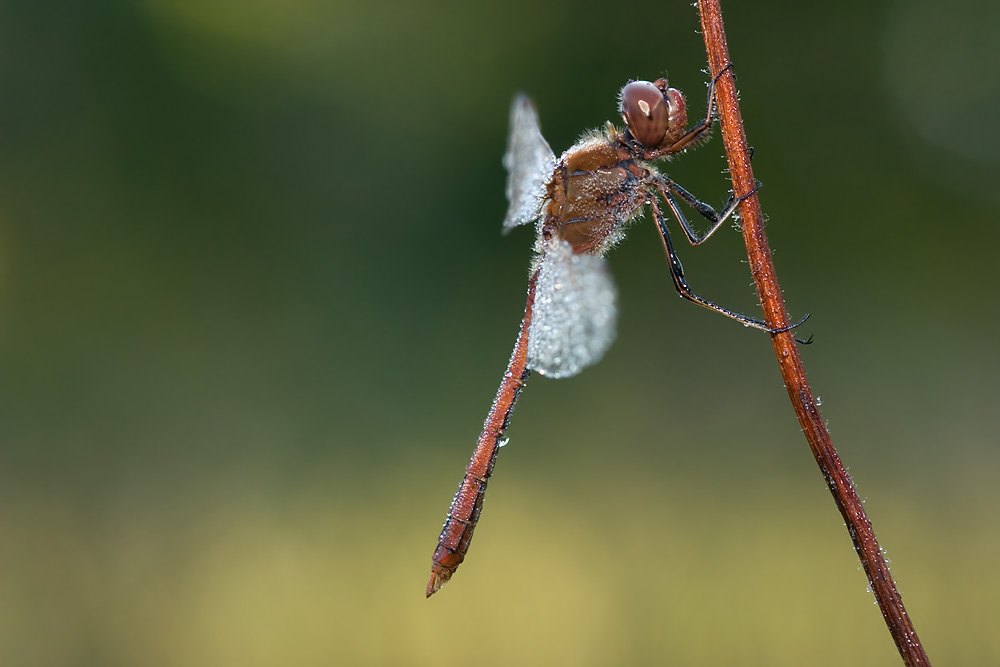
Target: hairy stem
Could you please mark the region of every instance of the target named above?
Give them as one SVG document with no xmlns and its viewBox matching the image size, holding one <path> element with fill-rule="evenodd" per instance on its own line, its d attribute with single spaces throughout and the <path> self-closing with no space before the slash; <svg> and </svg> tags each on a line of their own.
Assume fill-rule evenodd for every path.
<svg viewBox="0 0 1000 667">
<path fill-rule="evenodd" d="M 843 517 L 882 614 L 905 665 L 912 667 L 931 665 L 919 641 L 860 500 L 833 444 L 805 375 L 804 367 L 791 330 L 772 335 L 772 341 L 782 376 L 794 409 L 813 454 Z M 740 214 L 751 270 L 766 322 L 773 328 L 788 326 L 788 317 L 770 253 L 758 196 L 754 193 L 740 203 Z M 732 68 L 728 68 L 716 83 L 716 98 L 725 148 L 736 196 L 753 192 L 756 182 L 751 168 L 749 152 L 740 111 Z M 698 5 L 711 74 L 713 78 L 730 63 L 719 0 L 699 0 Z"/>
</svg>

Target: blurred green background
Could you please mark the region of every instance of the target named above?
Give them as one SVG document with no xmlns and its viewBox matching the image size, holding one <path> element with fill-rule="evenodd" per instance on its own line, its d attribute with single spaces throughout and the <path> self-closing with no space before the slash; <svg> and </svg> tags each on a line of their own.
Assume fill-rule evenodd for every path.
<svg viewBox="0 0 1000 667">
<path fill-rule="evenodd" d="M 788 404 L 767 337 L 677 299 L 652 225 L 643 220 L 609 257 L 620 289 L 620 337 L 603 362 L 572 380 L 532 379 L 518 406 L 470 556 L 451 584 L 428 602 L 423 593 L 435 540 L 507 360 L 522 312 L 532 233 L 526 229 L 501 237 L 505 176 L 501 166 L 510 98 L 521 89 L 535 97 L 548 141 L 559 153 L 585 129 L 615 118 L 616 93 L 627 79 L 669 76 L 698 114 L 708 80 L 696 12 L 688 3 L 493 3 L 182 0 L 5 1 L 0 15 L 0 665 L 244 666 L 263 665 L 893 665 L 899 662 L 842 524 Z M 937 665 L 1000 662 L 998 418 L 1000 188 L 999 8 L 985 1 L 852 2 L 830 4 L 726 3 L 725 18 L 776 264 L 793 317 L 808 312 L 806 364 L 838 447 L 860 489 L 918 631 Z M 739 234 L 729 228 L 701 248 L 679 247 L 697 292 L 739 311 L 758 313 Z M 722 204 L 728 189 L 719 139 L 670 165 L 670 175 L 711 203 Z"/>
</svg>

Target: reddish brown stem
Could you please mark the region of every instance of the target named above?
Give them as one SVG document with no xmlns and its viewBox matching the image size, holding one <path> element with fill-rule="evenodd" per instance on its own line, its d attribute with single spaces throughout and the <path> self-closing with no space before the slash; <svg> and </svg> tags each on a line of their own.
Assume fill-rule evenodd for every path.
<svg viewBox="0 0 1000 667">
<path fill-rule="evenodd" d="M 517 398 L 530 372 L 527 368 L 527 354 L 528 332 L 532 315 L 538 272 L 534 271 L 529 281 L 526 306 L 517 341 L 502 381 L 462 481 L 451 505 L 432 559 L 432 572 L 426 588 L 426 596 L 430 597 L 447 582 L 464 559 L 468 549 L 481 511 L 488 482 Z"/>
<path fill-rule="evenodd" d="M 782 376 L 794 409 L 815 458 L 844 519 L 883 616 L 905 664 L 912 667 L 930 665 L 901 599 L 861 502 L 833 444 L 808 383 L 792 331 L 772 335 L 772 341 Z M 756 192 L 740 203 L 740 215 L 752 273 L 766 321 L 772 327 L 788 326 L 788 318 L 765 233 L 759 200 Z M 755 184 L 732 71 L 731 67 L 718 81 L 715 91 L 725 148 L 736 195 L 753 192 Z M 713 77 L 730 63 L 719 0 L 699 0 L 698 5 L 710 69 Z"/>
</svg>

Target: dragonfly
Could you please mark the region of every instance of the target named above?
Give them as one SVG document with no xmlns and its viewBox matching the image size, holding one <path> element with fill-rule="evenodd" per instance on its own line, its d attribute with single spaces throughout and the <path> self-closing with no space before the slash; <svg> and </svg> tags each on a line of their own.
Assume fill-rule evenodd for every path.
<svg viewBox="0 0 1000 667">
<path fill-rule="evenodd" d="M 688 130 L 686 103 L 682 93 L 662 78 L 652 81 L 629 81 L 620 92 L 619 106 L 624 128 L 611 124 L 588 132 L 557 159 L 541 132 L 537 113 L 531 99 L 519 94 L 512 103 L 508 144 L 503 161 L 508 173 L 506 192 L 510 207 L 503 222 L 504 233 L 520 225 L 535 224 L 536 236 L 525 310 L 514 349 L 464 477 L 451 505 L 434 553 L 426 594 L 429 598 L 451 578 L 465 557 L 482 510 L 486 490 L 500 449 L 504 444 L 515 403 L 532 371 L 551 378 L 570 378 L 600 360 L 615 339 L 616 289 L 603 256 L 623 238 L 630 223 L 648 206 L 657 227 L 675 289 L 681 297 L 751 327 L 775 334 L 797 327 L 808 318 L 788 326 L 774 328 L 763 322 L 720 306 L 691 291 L 667 229 L 663 205 L 669 209 L 689 242 L 696 246 L 710 238 L 734 212 L 740 202 L 755 191 L 737 198 L 733 192 L 720 212 L 704 203 L 656 168 L 652 162 L 679 154 L 708 140 L 713 122 L 715 85 L 728 66 L 708 84 L 707 114 Z M 709 221 L 710 226 L 702 235 L 696 232 L 680 209 L 679 200 Z"/>
</svg>

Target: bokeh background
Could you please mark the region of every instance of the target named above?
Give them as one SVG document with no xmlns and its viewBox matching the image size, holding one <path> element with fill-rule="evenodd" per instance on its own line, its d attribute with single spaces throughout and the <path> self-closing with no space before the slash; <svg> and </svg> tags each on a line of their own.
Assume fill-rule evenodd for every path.
<svg viewBox="0 0 1000 667">
<path fill-rule="evenodd" d="M 3 1 L 0 13 L 0 664 L 13 666 L 494 665 L 893 665 L 899 662 L 837 513 L 792 414 L 766 337 L 677 299 L 651 224 L 642 221 L 610 259 L 620 290 L 620 337 L 603 362 L 571 380 L 532 379 L 520 402 L 469 558 L 451 583 L 430 601 L 422 595 L 435 539 L 511 350 L 523 306 L 532 231 L 499 234 L 505 208 L 503 155 L 509 100 L 520 89 L 535 97 L 547 138 L 558 153 L 584 130 L 614 118 L 617 90 L 628 79 L 669 75 L 697 114 L 705 102 L 705 58 L 695 10 L 686 2 L 629 5 L 556 2 L 452 3 L 190 0 Z M 996 2 L 848 2 L 828 4 L 726 3 L 725 16 L 776 263 L 793 316 L 811 312 L 806 364 L 837 444 L 863 496 L 920 635 L 938 665 L 1000 662 L 1000 532 L 997 250 L 1000 245 L 1000 53 Z M 692 285 L 703 295 L 746 313 L 758 312 L 738 232 L 725 230 L 703 247 L 680 249 Z M 711 203 L 722 204 L 728 189 L 719 139 L 670 165 L 670 175 Z"/>
</svg>

